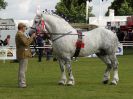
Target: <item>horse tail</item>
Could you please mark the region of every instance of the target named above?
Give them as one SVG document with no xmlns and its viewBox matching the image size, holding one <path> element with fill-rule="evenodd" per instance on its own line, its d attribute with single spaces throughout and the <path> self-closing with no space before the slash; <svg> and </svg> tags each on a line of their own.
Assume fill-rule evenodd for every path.
<svg viewBox="0 0 133 99">
<path fill-rule="evenodd" d="M 115 46 L 115 51 L 119 50 L 118 49 L 118 47 L 120 43 L 116 34 L 115 32 L 115 41 L 116 43 L 115 44 L 116 48 Z"/>
</svg>

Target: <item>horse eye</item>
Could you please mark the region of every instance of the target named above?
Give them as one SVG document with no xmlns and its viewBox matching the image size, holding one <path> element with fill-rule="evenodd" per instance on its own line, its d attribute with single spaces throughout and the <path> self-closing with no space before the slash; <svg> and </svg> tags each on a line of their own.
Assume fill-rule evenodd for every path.
<svg viewBox="0 0 133 99">
<path fill-rule="evenodd" d="M 39 22 L 35 21 L 35 25 L 36 24 Z"/>
</svg>

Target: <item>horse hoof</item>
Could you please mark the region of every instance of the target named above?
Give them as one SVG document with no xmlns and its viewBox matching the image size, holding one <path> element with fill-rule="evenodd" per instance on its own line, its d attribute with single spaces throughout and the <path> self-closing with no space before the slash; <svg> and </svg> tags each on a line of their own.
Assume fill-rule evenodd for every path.
<svg viewBox="0 0 133 99">
<path fill-rule="evenodd" d="M 66 85 L 66 80 L 60 80 L 58 83 L 58 85 Z"/>
<path fill-rule="evenodd" d="M 71 80 L 72 81 L 68 81 L 67 86 L 74 86 L 75 84 L 75 82 Z"/>
<path fill-rule="evenodd" d="M 104 82 L 103 80 L 103 84 L 108 84 L 109 80 L 105 80 Z"/>
<path fill-rule="evenodd" d="M 117 82 L 115 81 L 113 81 L 109 84 L 112 85 L 117 85 Z"/>
</svg>

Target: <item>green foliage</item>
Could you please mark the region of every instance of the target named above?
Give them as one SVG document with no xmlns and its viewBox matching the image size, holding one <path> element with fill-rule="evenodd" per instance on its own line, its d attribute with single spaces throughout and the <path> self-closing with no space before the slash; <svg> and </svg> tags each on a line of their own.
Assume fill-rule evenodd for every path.
<svg viewBox="0 0 133 99">
<path fill-rule="evenodd" d="M 115 15 L 118 16 L 131 15 L 133 15 L 133 0 L 114 0 L 114 1 L 109 8 L 110 9 L 114 9 L 115 11 Z M 106 14 L 107 16 L 109 12 L 107 12 Z"/>
<path fill-rule="evenodd" d="M 132 54 L 128 55 L 120 56 L 118 57 L 119 63 L 119 71 L 120 81 L 117 86 L 108 85 L 104 85 L 101 83 L 104 71 L 106 67 L 104 63 L 100 60 L 97 58 L 79 58 L 77 62 L 73 62 L 72 65 L 73 73 L 75 78 L 76 84 L 75 86 L 60 86 L 58 85 L 58 81 L 60 77 L 60 70 L 59 66 L 57 62 L 49 61 L 45 61 L 43 58 L 43 61 L 39 63 L 37 60 L 37 58 L 33 58 L 29 60 L 28 68 L 26 77 L 28 86 L 27 88 L 23 89 L 18 88 L 17 86 L 18 63 L 10 63 L 10 61 L 6 61 L 4 64 L 3 61 L 0 61 L 0 99 L 133 99 L 133 81 L 132 77 L 133 71 L 133 65 L 132 67 L 133 61 L 133 51 Z"/>
<path fill-rule="evenodd" d="M 121 4 L 121 8 L 119 9 L 118 10 L 119 14 L 122 15 L 133 15 L 133 8 L 127 5 L 129 4 L 126 2 L 125 2 Z"/>
<path fill-rule="evenodd" d="M 0 10 L 3 9 L 5 9 L 7 5 L 7 2 L 3 1 L 5 0 L 0 0 Z"/>
<path fill-rule="evenodd" d="M 69 20 L 69 22 L 74 23 L 84 23 L 85 22 L 86 10 L 86 0 L 61 0 L 56 6 L 56 13 L 61 16 L 67 20 Z M 94 16 L 90 13 L 92 9 L 92 8 L 90 8 L 89 11 L 89 16 Z"/>
</svg>

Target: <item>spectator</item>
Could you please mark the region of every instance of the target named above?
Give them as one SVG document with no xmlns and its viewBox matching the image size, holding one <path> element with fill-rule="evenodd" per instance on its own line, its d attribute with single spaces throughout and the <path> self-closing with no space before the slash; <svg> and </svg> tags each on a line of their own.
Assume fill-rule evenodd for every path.
<svg viewBox="0 0 133 99">
<path fill-rule="evenodd" d="M 133 30 L 131 28 L 128 33 L 129 35 L 129 41 L 133 41 Z"/>
<path fill-rule="evenodd" d="M 10 35 L 7 35 L 6 39 L 4 41 L 4 46 L 9 46 L 10 40 Z"/>
<path fill-rule="evenodd" d="M 52 53 L 52 48 L 45 48 L 46 60 L 47 61 L 49 61 L 51 57 Z M 47 39 L 45 43 L 47 45 L 49 45 L 45 47 L 50 47 L 48 46 L 52 44 L 51 43 L 50 40 Z"/>
<path fill-rule="evenodd" d="M 36 40 L 38 47 L 44 47 L 44 44 L 43 39 L 41 34 L 40 34 L 38 35 L 37 36 Z M 38 62 L 41 62 L 42 60 L 43 52 L 43 48 L 38 48 Z"/>
<path fill-rule="evenodd" d="M 1 41 L 1 34 L 0 37 L 0 46 L 3 46 L 4 43 L 2 39 Z"/>
<path fill-rule="evenodd" d="M 125 35 L 123 31 L 120 31 L 120 29 L 118 29 L 117 36 L 119 41 L 124 41 L 124 39 Z"/>
<path fill-rule="evenodd" d="M 129 36 L 127 31 L 124 31 L 124 36 L 125 34 L 124 39 L 124 41 L 128 41 L 129 40 Z"/>
</svg>

